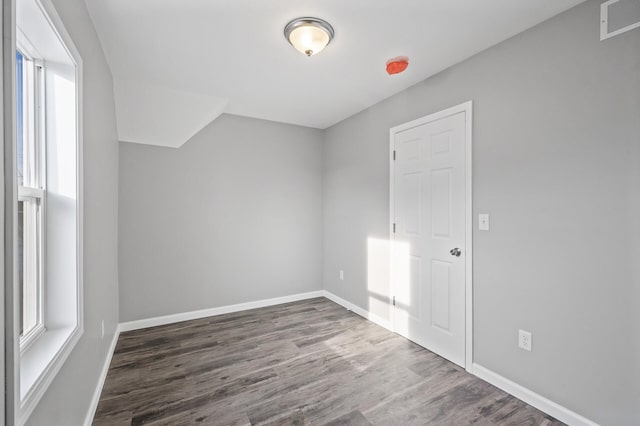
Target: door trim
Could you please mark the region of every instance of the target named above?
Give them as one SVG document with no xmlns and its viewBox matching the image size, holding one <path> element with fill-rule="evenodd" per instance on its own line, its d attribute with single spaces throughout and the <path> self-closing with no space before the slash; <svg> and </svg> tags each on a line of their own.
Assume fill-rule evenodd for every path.
<svg viewBox="0 0 640 426">
<path fill-rule="evenodd" d="M 466 147 L 465 170 L 466 174 L 465 193 L 465 242 L 466 246 L 465 267 L 465 369 L 471 374 L 473 369 L 473 235 L 472 172 L 472 100 L 452 107 L 391 128 L 389 138 L 390 179 L 389 196 L 390 203 L 389 228 L 390 242 L 394 240 L 393 233 L 395 212 L 394 205 L 395 172 L 394 149 L 394 138 L 397 133 L 460 113 L 465 112 L 465 139 Z M 393 262 L 391 262 L 391 272 L 389 276 L 389 290 L 392 297 L 393 285 Z M 392 328 L 395 333 L 394 308 L 390 302 Z"/>
</svg>

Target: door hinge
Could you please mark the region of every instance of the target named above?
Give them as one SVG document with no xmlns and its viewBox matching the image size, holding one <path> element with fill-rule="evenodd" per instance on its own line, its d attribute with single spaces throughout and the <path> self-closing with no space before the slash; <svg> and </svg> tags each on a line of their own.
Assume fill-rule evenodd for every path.
<svg viewBox="0 0 640 426">
<path fill-rule="evenodd" d="M 396 225 L 397 224 L 393 223 L 393 233 L 396 233 Z"/>
<path fill-rule="evenodd" d="M 393 154 L 393 159 L 395 162 L 396 158 L 396 152 L 394 149 Z"/>
<path fill-rule="evenodd" d="M 394 307 L 396 304 L 395 300 L 395 296 L 393 296 L 392 303 Z"/>
</svg>

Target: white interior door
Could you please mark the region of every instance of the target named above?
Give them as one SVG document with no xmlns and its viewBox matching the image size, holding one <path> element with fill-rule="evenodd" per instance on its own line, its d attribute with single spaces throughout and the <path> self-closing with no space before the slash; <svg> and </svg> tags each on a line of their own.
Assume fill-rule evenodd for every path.
<svg viewBox="0 0 640 426">
<path fill-rule="evenodd" d="M 393 246 L 392 253 L 392 294 L 394 298 L 394 325 L 396 332 L 465 368 L 466 263 L 467 259 L 466 234 L 467 197 L 466 190 L 466 161 L 467 113 L 463 111 L 429 121 L 429 117 L 392 130 L 392 146 L 394 150 L 392 196 Z"/>
</svg>

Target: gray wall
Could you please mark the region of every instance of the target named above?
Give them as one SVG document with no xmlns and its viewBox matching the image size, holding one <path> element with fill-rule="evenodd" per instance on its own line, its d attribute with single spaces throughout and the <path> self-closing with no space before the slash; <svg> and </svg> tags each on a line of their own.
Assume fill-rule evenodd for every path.
<svg viewBox="0 0 640 426">
<path fill-rule="evenodd" d="M 388 239 L 389 128 L 469 100 L 474 100 L 473 161 L 474 225 L 479 212 L 491 213 L 491 232 L 474 232 L 474 346 L 475 362 L 599 423 L 621 425 L 639 424 L 640 351 L 637 342 L 640 307 L 638 245 L 640 142 L 640 29 L 600 43 L 599 39 L 599 1 L 589 1 L 467 60 L 326 130 L 324 192 L 324 288 L 366 309 L 370 308 L 367 280 L 367 238 Z M 517 349 L 517 329 L 533 331 L 533 353 Z M 374 307 L 383 318 L 389 314 L 387 308 Z M 345 281 L 338 281 L 339 269 L 345 270 Z"/>
<path fill-rule="evenodd" d="M 84 131 L 84 334 L 28 421 L 28 425 L 79 425 L 83 423 L 113 336 L 118 320 L 117 230 L 118 150 L 112 82 L 112 78 L 83 0 L 52 0 L 83 59 L 84 71 L 83 101 Z M 105 324 L 105 338 L 101 339 L 101 322 L 104 318 Z"/>
<path fill-rule="evenodd" d="M 129 321 L 317 290 L 321 290 L 322 225 L 322 132 L 318 130 L 230 115 L 223 115 L 178 149 L 120 143 L 120 321 Z"/>
</svg>

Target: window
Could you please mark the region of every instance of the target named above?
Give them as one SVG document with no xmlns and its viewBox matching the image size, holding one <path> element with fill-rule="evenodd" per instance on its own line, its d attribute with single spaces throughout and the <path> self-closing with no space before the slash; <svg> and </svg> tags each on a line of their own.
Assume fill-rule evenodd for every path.
<svg viewBox="0 0 640 426">
<path fill-rule="evenodd" d="M 82 283 L 82 134 L 81 130 L 82 60 L 50 0 L 16 0 L 16 48 L 15 61 L 16 131 L 14 172 L 16 199 L 15 259 L 16 263 L 15 301 L 19 308 L 19 337 L 20 355 L 17 361 L 20 378 L 20 404 L 19 423 L 24 424 L 83 334 Z"/>
<path fill-rule="evenodd" d="M 40 130 L 42 126 L 41 101 L 43 96 L 42 91 L 42 69 L 33 59 L 18 49 L 16 53 L 16 115 L 17 119 L 16 128 L 17 139 L 16 164 L 18 191 L 18 237 L 17 246 L 20 315 L 20 345 L 23 349 L 30 343 L 44 330 L 42 309 L 43 259 L 42 241 L 43 229 L 43 215 L 45 194 L 41 161 L 44 157 L 42 140 Z"/>
</svg>

